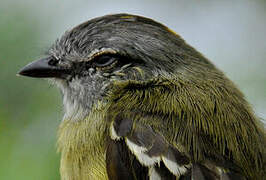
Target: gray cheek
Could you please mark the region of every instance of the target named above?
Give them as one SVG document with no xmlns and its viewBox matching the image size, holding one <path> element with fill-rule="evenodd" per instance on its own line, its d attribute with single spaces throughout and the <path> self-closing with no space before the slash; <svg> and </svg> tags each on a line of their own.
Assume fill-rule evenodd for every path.
<svg viewBox="0 0 266 180">
<path fill-rule="evenodd" d="M 84 109 L 85 108 L 89 108 L 89 110 L 97 99 L 98 99 L 102 84 L 101 79 L 93 77 L 83 77 L 79 79 L 73 79 L 71 83 L 70 84 L 70 88 L 72 89 L 72 93 L 75 98 L 76 99 L 77 99 Z"/>
<path fill-rule="evenodd" d="M 65 109 L 65 119 L 71 119 L 75 121 L 82 119 L 89 113 L 95 103 L 96 103 L 102 99 L 106 91 L 106 88 L 110 82 L 108 78 L 102 77 L 99 73 L 95 73 L 93 76 L 79 77 L 72 78 L 72 80 L 59 88 L 62 90 L 63 96 L 63 102 Z"/>
</svg>

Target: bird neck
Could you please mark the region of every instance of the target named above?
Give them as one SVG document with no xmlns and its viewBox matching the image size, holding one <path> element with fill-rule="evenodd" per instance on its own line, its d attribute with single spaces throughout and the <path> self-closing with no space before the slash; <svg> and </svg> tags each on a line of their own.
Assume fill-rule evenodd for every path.
<svg viewBox="0 0 266 180">
<path fill-rule="evenodd" d="M 61 124 L 59 128 L 58 135 L 58 149 L 61 153 L 61 160 L 60 171 L 62 179 L 107 179 L 105 160 L 106 141 L 107 125 L 104 120 L 105 114 L 104 109 L 106 109 L 103 103 L 98 103 L 84 119 L 79 121 L 74 121 L 70 119 L 64 119 Z"/>
</svg>

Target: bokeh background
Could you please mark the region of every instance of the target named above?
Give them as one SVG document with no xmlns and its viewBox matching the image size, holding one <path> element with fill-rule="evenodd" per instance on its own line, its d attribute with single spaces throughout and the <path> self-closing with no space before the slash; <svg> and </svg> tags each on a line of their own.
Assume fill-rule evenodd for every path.
<svg viewBox="0 0 266 180">
<path fill-rule="evenodd" d="M 95 17 L 107 14 L 125 12 L 147 16 L 163 23 L 178 33 L 189 43 L 205 55 L 229 76 L 245 94 L 247 99 L 252 105 L 256 113 L 262 120 L 266 120 L 266 13 L 266 2 L 261 0 L 237 0 L 233 1 L 195 0 L 163 0 L 117 0 L 113 1 L 67 0 L 0 0 L 0 180 L 14 180 L 19 179 L 36 180 L 59 179 L 59 155 L 56 151 L 56 130 L 62 116 L 62 105 L 59 91 L 44 80 L 17 77 L 16 72 L 27 63 L 41 57 L 55 39 L 64 33 L 64 31 L 82 22 Z"/>
</svg>

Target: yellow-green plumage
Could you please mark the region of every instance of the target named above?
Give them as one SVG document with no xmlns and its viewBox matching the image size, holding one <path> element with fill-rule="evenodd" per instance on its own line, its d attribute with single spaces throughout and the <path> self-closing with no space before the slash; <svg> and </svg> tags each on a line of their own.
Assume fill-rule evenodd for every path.
<svg viewBox="0 0 266 180">
<path fill-rule="evenodd" d="M 105 161 L 107 125 L 104 121 L 105 110 L 102 103 L 98 102 L 95 106 L 91 112 L 86 118 L 79 121 L 74 122 L 66 118 L 61 124 L 59 128 L 58 137 L 58 149 L 61 153 L 61 163 L 60 172 L 63 180 L 69 180 L 75 179 L 102 180 L 106 180 L 107 178 L 106 168 Z"/>
<path fill-rule="evenodd" d="M 265 139 L 263 131 L 259 129 L 258 121 L 253 112 L 245 100 L 242 94 L 222 73 L 215 69 L 208 72 L 200 70 L 193 69 L 195 74 L 180 74 L 163 77 L 144 82 L 138 81 L 134 81 L 118 82 L 114 84 L 115 90 L 110 96 L 112 118 L 121 113 L 127 118 L 134 117 L 134 121 L 150 125 L 157 132 L 163 135 L 169 143 L 174 145 L 178 149 L 182 147 L 188 154 L 192 154 L 191 161 L 206 163 L 208 162 L 207 155 L 218 156 L 213 161 L 219 164 L 219 156 L 227 156 L 234 159 L 235 169 L 243 173 L 252 179 L 261 179 L 266 171 L 262 170 L 265 153 L 265 149 L 264 145 Z M 206 79 L 203 80 L 198 77 L 206 75 Z M 230 151 L 227 155 L 225 149 Z M 224 171 L 228 170 L 221 168 Z"/>
<path fill-rule="evenodd" d="M 109 132 L 108 125 L 106 119 L 106 111 L 110 105 L 111 113 L 112 117 L 118 114 L 123 113 L 125 117 L 131 118 L 134 117 L 134 121 L 150 125 L 157 132 L 162 134 L 170 144 L 172 144 L 177 148 L 187 152 L 193 149 L 193 161 L 203 162 L 206 161 L 203 151 L 212 154 L 225 155 L 224 151 L 227 147 L 230 151 L 230 156 L 235 159 L 235 163 L 247 176 L 260 178 L 262 162 L 261 159 L 261 154 L 264 150 L 261 145 L 263 140 L 257 127 L 257 121 L 252 111 L 244 99 L 241 93 L 235 88 L 233 84 L 220 73 L 215 72 L 213 75 L 222 77 L 220 81 L 216 81 L 209 76 L 207 81 L 200 82 L 197 78 L 185 77 L 166 77 L 145 82 L 132 81 L 116 82 L 113 85 L 114 89 L 109 95 L 108 101 L 105 104 L 99 103 L 98 107 L 93 109 L 89 115 L 83 120 L 75 122 L 64 120 L 60 126 L 58 143 L 59 149 L 62 153 L 61 166 L 62 179 L 107 179 L 105 160 L 106 143 Z M 213 144 L 208 144 L 199 134 L 208 135 Z M 132 110 L 140 109 L 143 113 L 137 114 Z M 238 134 L 242 139 L 236 139 Z"/>
</svg>

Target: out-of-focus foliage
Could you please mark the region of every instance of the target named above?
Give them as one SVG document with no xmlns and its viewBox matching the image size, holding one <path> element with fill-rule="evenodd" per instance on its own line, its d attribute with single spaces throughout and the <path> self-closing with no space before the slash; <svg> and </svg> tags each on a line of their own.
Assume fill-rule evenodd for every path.
<svg viewBox="0 0 266 180">
<path fill-rule="evenodd" d="M 162 22 L 181 35 L 189 43 L 203 53 L 233 80 L 244 93 L 255 109 L 256 113 L 262 118 L 266 118 L 266 55 L 265 51 L 266 47 L 266 5 L 265 1 L 238 0 L 234 1 L 221 1 L 205 0 L 200 2 L 196 0 L 187 1 L 183 0 L 174 1 L 170 0 L 161 1 L 157 0 L 142 0 L 128 1 L 122 0 L 112 1 L 100 0 L 96 1 L 70 0 L 61 1 L 49 0 L 44 1 L 28 0 L 1 0 L 0 5 L 0 180 L 24 180 L 36 180 L 59 179 L 59 156 L 56 152 L 56 130 L 62 117 L 62 105 L 59 91 L 44 80 L 21 77 L 15 76 L 18 70 L 31 61 L 40 58 L 47 48 L 63 31 L 88 19 L 105 14 L 124 12 L 148 16 Z"/>
<path fill-rule="evenodd" d="M 55 140 L 56 136 L 56 127 L 60 120 L 60 111 L 61 109 L 60 96 L 56 89 L 52 88 L 43 80 L 36 80 L 15 76 L 18 70 L 30 61 L 39 56 L 41 52 L 37 45 L 43 39 L 38 28 L 39 23 L 35 17 L 28 13 L 26 9 L 21 9 L 17 6 L 16 9 L 5 9 L 0 7 L 0 100 L 0 179 L 7 180 L 26 179 L 30 180 L 43 179 L 59 179 L 59 156 L 56 152 Z"/>
</svg>

